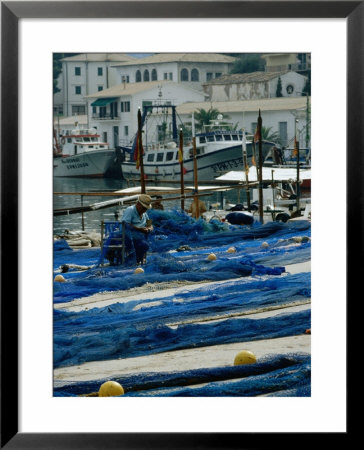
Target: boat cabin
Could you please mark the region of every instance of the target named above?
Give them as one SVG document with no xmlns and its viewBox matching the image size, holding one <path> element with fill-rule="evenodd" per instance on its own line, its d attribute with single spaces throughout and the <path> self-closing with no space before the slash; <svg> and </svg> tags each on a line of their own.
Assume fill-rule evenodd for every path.
<svg viewBox="0 0 364 450">
<path fill-rule="evenodd" d="M 109 147 L 108 143 L 100 141 L 100 136 L 94 128 L 88 129 L 80 129 L 78 128 L 71 131 L 67 130 L 65 135 L 61 136 L 62 151 L 63 155 L 75 155 L 102 149 L 108 149 Z"/>
</svg>

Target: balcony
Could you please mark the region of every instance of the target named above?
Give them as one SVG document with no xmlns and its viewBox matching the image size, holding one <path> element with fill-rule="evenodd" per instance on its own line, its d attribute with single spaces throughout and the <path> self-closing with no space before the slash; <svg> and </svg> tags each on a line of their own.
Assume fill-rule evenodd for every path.
<svg viewBox="0 0 364 450">
<path fill-rule="evenodd" d="M 281 65 L 273 66 L 266 66 L 266 72 L 277 72 L 281 71 L 290 70 L 296 72 L 303 72 L 308 71 L 311 69 L 311 65 L 310 61 L 305 63 L 298 63 Z"/>
<path fill-rule="evenodd" d="M 103 114 L 97 113 L 93 113 L 92 115 L 92 119 L 96 120 L 113 121 L 120 120 L 120 118 L 119 114 L 101 113 Z"/>
</svg>

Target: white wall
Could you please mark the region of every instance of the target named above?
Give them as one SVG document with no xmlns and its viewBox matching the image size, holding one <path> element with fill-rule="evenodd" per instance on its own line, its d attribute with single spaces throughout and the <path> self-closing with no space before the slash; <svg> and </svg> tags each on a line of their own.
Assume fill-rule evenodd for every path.
<svg viewBox="0 0 364 450">
<path fill-rule="evenodd" d="M 204 95 L 200 92 L 192 90 L 176 83 L 163 85 L 162 90 L 162 97 L 159 97 L 159 87 L 154 87 L 150 89 L 133 95 L 120 96 L 118 102 L 118 119 L 114 120 L 100 120 L 92 119 L 92 109 L 91 104 L 93 100 L 89 100 L 89 118 L 90 126 L 97 128 L 102 136 L 105 131 L 107 134 L 107 139 L 110 145 L 114 145 L 113 140 L 114 127 L 119 127 L 119 145 L 128 145 L 133 140 L 137 130 L 137 120 L 138 108 L 142 108 L 143 102 L 148 101 L 164 103 L 165 102 L 176 106 L 187 101 L 196 102 L 200 102 L 204 100 Z M 130 102 L 130 112 L 120 112 L 120 102 Z M 128 127 L 128 135 L 125 134 L 125 127 Z"/>
<path fill-rule="evenodd" d="M 303 89 L 306 81 L 306 77 L 302 75 L 295 72 L 289 72 L 281 76 L 282 92 L 282 96 L 285 97 L 300 96 Z M 271 80 L 270 85 L 270 97 L 276 97 L 276 93 L 278 78 Z M 288 85 L 294 89 L 290 93 L 287 89 Z"/>
<path fill-rule="evenodd" d="M 293 147 L 293 141 L 295 133 L 295 116 L 289 110 L 285 111 L 262 111 L 262 125 L 266 128 L 271 128 L 271 133 L 279 132 L 279 122 L 286 122 L 287 126 L 287 136 L 290 146 Z M 258 117 L 256 112 L 232 112 L 224 114 L 224 121 L 232 122 L 232 125 L 238 124 L 236 129 L 241 130 L 243 127 L 247 133 L 250 134 L 254 133 Z M 306 121 L 305 117 L 301 117 L 297 125 L 297 134 L 300 145 L 300 148 L 305 147 L 305 139 L 306 133 L 304 129 L 306 125 Z M 191 122 L 190 114 L 180 115 L 182 122 Z"/>
</svg>

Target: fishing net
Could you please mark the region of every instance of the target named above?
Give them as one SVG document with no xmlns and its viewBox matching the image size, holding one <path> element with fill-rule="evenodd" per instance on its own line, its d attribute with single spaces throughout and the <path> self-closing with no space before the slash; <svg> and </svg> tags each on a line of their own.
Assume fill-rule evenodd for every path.
<svg viewBox="0 0 364 450">
<path fill-rule="evenodd" d="M 172 212 L 152 210 L 154 225 L 154 231 L 149 239 L 150 249 L 143 275 L 134 275 L 135 264 L 135 254 L 132 249 L 125 256 L 125 261 L 123 265 L 100 264 L 110 250 L 109 244 L 116 238 L 120 240 L 121 222 L 111 222 L 107 225 L 105 241 L 102 251 L 96 248 L 81 250 L 62 249 L 62 243 L 56 240 L 58 250 L 54 252 L 54 273 L 64 273 L 64 268 L 69 267 L 65 276 L 66 283 L 54 283 L 54 303 L 61 303 L 102 292 L 109 292 L 139 287 L 148 283 L 182 281 L 190 282 L 213 281 L 259 275 L 280 275 L 285 272 L 284 265 L 310 260 L 310 225 L 304 222 L 280 223 L 271 223 L 249 227 L 233 226 L 218 222 L 219 231 L 215 231 L 215 225 L 201 220 L 195 220 L 183 213 L 176 213 L 176 221 Z M 211 252 L 217 256 L 215 262 L 206 259 Z M 236 251 L 232 254 L 227 251 L 232 243 Z M 263 249 L 262 244 L 267 244 Z"/>
<path fill-rule="evenodd" d="M 154 229 L 149 238 L 150 247 L 143 274 L 136 274 L 132 245 L 125 254 L 123 263 L 107 254 L 111 249 L 119 247 L 122 236 L 122 224 L 118 222 L 105 223 L 103 248 L 71 249 L 63 239 L 54 242 L 54 274 L 63 273 L 66 282 L 54 282 L 54 367 L 58 368 L 89 362 L 133 357 L 207 346 L 300 335 L 311 327 L 310 301 L 311 291 L 310 271 L 292 274 L 286 272 L 286 265 L 310 260 L 311 244 L 309 221 L 289 222 L 254 223 L 250 226 L 231 225 L 225 222 L 196 220 L 180 211 L 150 210 L 149 214 L 153 221 Z M 191 375 L 185 373 L 144 375 L 144 379 L 122 379 L 122 384 L 127 386 L 127 395 L 184 396 L 255 395 L 278 396 L 310 396 L 310 364 L 308 360 L 296 359 L 290 364 L 277 359 L 266 363 L 267 371 L 238 374 L 242 368 L 216 368 L 215 372 L 204 369 Z M 123 291 L 142 288 L 148 293 L 148 286 L 185 282 L 193 286 L 149 296 L 118 299 Z M 75 299 L 96 295 L 102 300 L 103 294 L 116 295 L 108 306 L 91 307 L 92 303 L 76 312 L 67 310 L 68 303 Z M 76 386 L 64 384 L 55 390 L 55 396 L 82 395 Z M 206 386 L 191 387 L 179 380 L 193 376 Z M 299 308 L 282 314 L 282 308 L 295 305 Z M 243 370 L 251 370 L 260 366 L 255 364 Z M 215 260 L 207 259 L 211 252 L 216 256 Z M 270 317 L 252 314 L 268 312 Z M 196 287 L 193 283 L 209 282 Z"/>
<path fill-rule="evenodd" d="M 167 313 L 167 317 L 163 317 L 163 310 L 166 306 L 162 304 L 157 306 L 150 311 L 146 308 L 127 314 L 120 314 L 118 305 L 112 305 L 100 309 L 76 313 L 69 313 L 62 311 L 54 311 L 54 367 L 79 364 L 84 362 L 120 358 L 125 358 L 186 348 L 192 348 L 222 343 L 229 343 L 296 335 L 304 333 L 306 329 L 310 328 L 310 309 L 291 313 L 283 313 L 270 317 L 258 319 L 242 318 L 229 318 L 219 321 L 200 323 L 180 323 L 175 326 L 171 326 L 165 321 L 175 321 L 177 317 L 175 312 Z"/>
<path fill-rule="evenodd" d="M 306 397 L 311 395 L 310 383 L 311 379 L 310 370 L 311 360 L 310 355 L 303 353 L 292 353 L 284 355 L 267 355 L 261 358 L 254 364 L 235 366 L 228 366 L 169 372 L 153 372 L 119 376 L 113 376 L 111 380 L 116 381 L 122 385 L 126 396 L 285 396 Z M 100 386 L 111 378 L 101 379 L 83 382 L 75 382 L 55 381 L 54 386 L 54 396 L 83 396 L 98 392 Z"/>
</svg>

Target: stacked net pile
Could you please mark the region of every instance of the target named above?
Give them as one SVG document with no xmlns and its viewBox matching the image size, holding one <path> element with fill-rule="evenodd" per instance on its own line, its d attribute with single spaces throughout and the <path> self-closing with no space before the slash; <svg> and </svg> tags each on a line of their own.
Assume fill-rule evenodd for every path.
<svg viewBox="0 0 364 450">
<path fill-rule="evenodd" d="M 183 226 L 177 221 L 173 222 L 171 218 L 156 223 L 155 230 L 150 238 L 151 249 L 149 253 L 143 276 L 134 275 L 135 264 L 126 262 L 121 266 L 100 265 L 100 250 L 96 248 L 81 250 L 71 250 L 65 241 L 56 241 L 57 246 L 54 252 L 54 273 L 64 273 L 65 268 L 69 268 L 65 274 L 66 283 L 54 283 L 54 303 L 61 303 L 102 292 L 109 292 L 134 288 L 150 283 L 180 281 L 192 282 L 224 280 L 257 275 L 280 275 L 285 272 L 284 265 L 310 260 L 311 245 L 309 224 L 304 222 L 274 223 L 250 227 L 233 226 L 220 223 L 221 231 L 209 230 L 214 226 L 201 220 L 195 221 L 185 214 L 179 214 L 180 221 L 193 221 L 191 226 L 183 222 Z M 206 259 L 210 253 L 216 254 L 216 261 Z M 228 251 L 230 245 L 234 245 L 235 252 L 231 255 Z M 155 211 L 160 215 L 166 211 Z M 108 253 L 105 245 L 103 252 Z M 166 230 L 172 230 L 168 234 Z"/>
<path fill-rule="evenodd" d="M 112 379 L 122 385 L 126 396 L 134 397 L 153 396 L 213 397 L 228 396 L 284 396 L 307 397 L 311 395 L 311 356 L 303 353 L 294 353 L 284 355 L 268 355 L 262 358 L 254 364 L 235 366 L 228 366 L 197 369 L 184 371 L 141 373 L 132 375 L 114 376 Z M 98 392 L 100 386 L 111 378 L 104 378 L 85 382 L 71 382 L 57 381 L 54 386 L 54 396 L 83 396 Z"/>
<path fill-rule="evenodd" d="M 248 227 L 230 225 L 223 222 L 208 222 L 192 219 L 181 211 L 150 211 L 155 229 L 149 238 L 150 248 L 143 274 L 136 274 L 133 262 L 127 261 L 122 265 L 101 264 L 108 249 L 108 243 L 120 236 L 120 223 L 110 224 L 102 253 L 98 248 L 72 250 L 64 240 L 56 241 L 54 245 L 54 275 L 62 273 L 66 282 L 54 282 L 54 367 L 59 368 L 95 361 L 129 358 L 185 349 L 298 335 L 311 328 L 310 300 L 311 294 L 311 281 L 310 272 L 291 274 L 286 272 L 285 265 L 309 261 L 311 254 L 310 222 L 304 221 L 282 223 L 254 224 Z M 254 370 L 251 374 L 241 374 L 236 367 L 216 368 L 214 373 L 202 367 L 200 372 L 169 374 L 145 374 L 138 380 L 132 379 L 122 380 L 129 396 L 184 396 L 255 395 L 310 396 L 310 361 L 305 357 L 291 356 L 286 358 L 277 356 L 271 360 L 260 361 L 243 370 Z M 172 294 L 155 292 L 150 298 L 132 299 L 78 312 L 67 311 L 66 305 L 73 300 L 97 294 L 120 292 L 143 286 L 148 292 L 148 285 L 173 282 L 197 283 L 209 282 L 198 287 L 180 289 Z M 55 390 L 55 395 L 83 395 L 77 384 L 64 384 Z M 191 387 L 180 379 L 193 376 L 206 386 Z M 281 310 L 272 315 L 251 315 Z M 289 306 L 300 307 L 290 310 Z M 263 371 L 255 374 L 254 369 Z"/>
<path fill-rule="evenodd" d="M 291 304 L 306 304 L 310 298 L 310 273 L 302 273 L 278 278 L 247 282 L 243 280 L 203 287 L 166 297 L 155 296 L 152 300 L 138 300 L 112 304 L 105 307 L 77 312 L 54 310 L 54 367 L 78 364 L 89 361 L 123 358 L 180 349 L 214 345 L 220 342 L 228 343 L 301 334 L 310 327 L 310 309 L 294 313 L 282 313 L 271 318 L 249 319 L 249 313 L 273 310 Z M 210 321 L 221 317 L 223 321 Z"/>
</svg>

